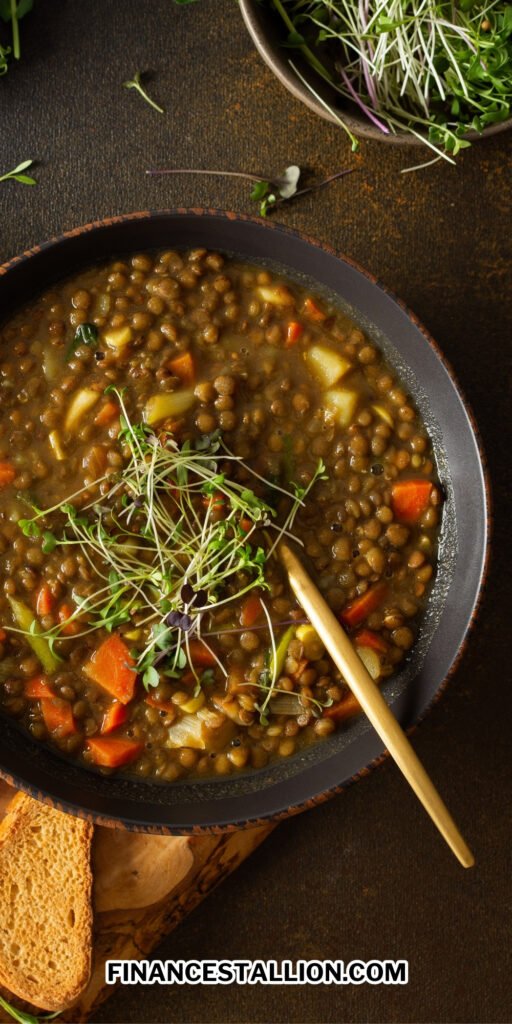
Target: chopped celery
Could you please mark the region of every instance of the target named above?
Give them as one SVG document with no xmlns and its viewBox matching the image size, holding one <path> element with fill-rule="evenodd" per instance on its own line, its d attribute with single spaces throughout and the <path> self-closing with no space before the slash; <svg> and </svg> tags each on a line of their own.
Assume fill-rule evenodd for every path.
<svg viewBox="0 0 512 1024">
<path fill-rule="evenodd" d="M 30 646 L 39 660 L 44 670 L 49 674 L 54 673 L 57 669 L 59 664 L 59 660 L 53 653 L 47 640 L 40 635 L 41 631 L 32 611 L 27 605 L 15 598 L 8 596 L 8 600 L 18 627 L 25 632 L 27 641 Z"/>
<path fill-rule="evenodd" d="M 292 625 L 285 632 L 281 637 L 277 645 L 275 655 L 272 652 L 269 666 L 271 678 L 278 679 L 282 674 L 289 645 L 294 637 L 296 632 L 296 626 Z"/>
</svg>

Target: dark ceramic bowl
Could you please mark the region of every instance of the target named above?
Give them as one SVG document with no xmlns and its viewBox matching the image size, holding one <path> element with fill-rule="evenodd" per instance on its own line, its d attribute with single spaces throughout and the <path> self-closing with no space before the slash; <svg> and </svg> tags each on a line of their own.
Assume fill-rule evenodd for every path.
<svg viewBox="0 0 512 1024">
<path fill-rule="evenodd" d="M 286 275 L 331 297 L 382 347 L 413 395 L 435 443 L 440 477 L 446 492 L 438 573 L 417 643 L 405 668 L 383 690 L 401 724 L 407 729 L 419 720 L 440 692 L 460 656 L 476 609 L 486 565 L 488 526 L 488 496 L 481 452 L 471 417 L 450 370 L 433 341 L 411 313 L 366 272 L 319 243 L 284 228 L 252 218 L 211 211 L 181 211 L 138 213 L 86 226 L 27 252 L 0 268 L 0 309 L 2 319 L 58 280 L 96 262 L 140 250 L 205 246 L 281 269 Z M 0 775 L 38 797 L 102 823 L 158 832 L 186 832 L 239 827 L 266 819 L 283 817 L 325 799 L 382 757 L 384 746 L 362 716 L 337 734 L 291 758 L 251 774 L 195 782 L 181 781 L 168 785 L 116 776 L 106 777 L 62 759 L 57 753 L 35 742 L 10 719 L 1 722 Z"/>
<path fill-rule="evenodd" d="M 280 18 L 268 5 L 261 4 L 260 0 L 239 0 L 242 15 L 247 28 L 259 53 L 272 72 L 291 93 L 314 112 L 331 123 L 338 123 L 336 119 L 300 80 L 289 63 L 290 57 L 301 74 L 328 105 L 339 111 L 350 130 L 358 137 L 394 144 L 418 147 L 421 143 L 411 134 L 404 132 L 384 134 L 363 115 L 355 104 L 344 101 L 334 89 L 318 75 L 302 57 L 299 51 L 285 48 L 286 31 Z M 512 128 L 512 118 L 497 124 L 489 125 L 481 134 L 471 130 L 465 137 L 472 141 Z"/>
</svg>

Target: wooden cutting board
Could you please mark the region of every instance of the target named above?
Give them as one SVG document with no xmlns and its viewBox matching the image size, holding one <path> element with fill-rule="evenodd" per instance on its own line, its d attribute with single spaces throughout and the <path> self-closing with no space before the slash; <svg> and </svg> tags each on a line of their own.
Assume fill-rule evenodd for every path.
<svg viewBox="0 0 512 1024">
<path fill-rule="evenodd" d="M 269 824 L 256 828 L 223 834 L 182 837 L 155 836 L 96 827 L 92 847 L 94 924 L 93 963 L 91 978 L 87 987 L 73 1006 L 58 1019 L 64 1022 L 86 1022 L 93 1010 L 112 993 L 113 989 L 104 983 L 104 966 L 107 959 L 141 959 L 151 953 L 161 940 L 257 847 L 274 828 Z M 15 791 L 0 779 L 0 820 Z M 37 1014 L 42 1013 L 16 1000 L 10 993 L 0 989 L 6 1000 Z M 0 1021 L 7 1024 L 13 1020 L 0 1009 Z"/>
</svg>

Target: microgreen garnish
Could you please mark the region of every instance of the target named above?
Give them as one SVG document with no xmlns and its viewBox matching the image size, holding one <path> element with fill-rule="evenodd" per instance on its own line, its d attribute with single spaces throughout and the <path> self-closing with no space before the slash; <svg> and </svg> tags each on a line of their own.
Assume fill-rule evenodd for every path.
<svg viewBox="0 0 512 1024">
<path fill-rule="evenodd" d="M 43 1021 L 50 1021 L 60 1016 L 61 1010 L 47 1015 L 37 1016 L 17 1008 L 13 1006 L 0 996 L 0 1007 L 19 1024 L 39 1024 Z"/>
<path fill-rule="evenodd" d="M 501 122 L 509 117 L 512 103 L 512 17 L 510 4 L 502 0 L 467 0 L 455 4 L 440 0 L 430 3 L 419 0 L 394 0 L 374 5 L 354 0 L 338 3 L 328 0 L 265 0 L 282 21 L 286 32 L 286 46 L 299 51 L 302 58 L 333 91 L 357 106 L 361 115 L 384 135 L 399 131 L 411 134 L 434 152 L 436 158 L 454 162 L 453 158 L 471 143 L 463 137 L 470 129 L 480 132 L 488 125 Z M 342 116 L 314 87 L 292 61 L 288 61 L 299 80 L 350 136 L 353 149 L 359 145 Z"/>
<path fill-rule="evenodd" d="M 157 686 L 161 678 L 179 679 L 187 665 L 192 669 L 198 687 L 209 681 L 210 675 L 199 676 L 189 652 L 190 638 L 200 639 L 223 673 L 227 671 L 208 644 L 208 633 L 203 630 L 203 619 L 209 612 L 237 600 L 254 588 L 268 590 L 264 569 L 282 535 L 291 536 L 295 517 L 316 480 L 324 478 L 325 468 L 321 459 L 307 487 L 291 483 L 288 490 L 269 482 L 227 449 L 218 433 L 200 437 L 194 444 L 187 440 L 180 446 L 169 434 L 158 438 L 150 426 L 130 422 L 122 390 L 110 387 L 121 408 L 119 443 L 125 447 L 127 464 L 117 476 L 104 477 L 50 509 L 36 509 L 34 517 L 17 521 L 25 536 L 42 538 L 45 552 L 58 546 L 77 547 L 93 571 L 97 589 L 87 597 L 75 596 L 76 611 L 67 621 L 77 620 L 81 629 L 75 636 L 85 635 L 99 629 L 112 630 L 125 626 L 129 641 L 135 633 L 136 645 L 132 654 L 146 689 Z M 282 526 L 276 523 L 277 512 L 257 491 L 286 495 L 290 507 Z M 241 467 L 254 478 L 256 490 L 236 481 L 236 469 Z M 63 637 L 60 625 L 40 634 L 53 642 Z M 80 508 L 80 496 L 84 491 L 97 495 Z M 271 620 L 263 602 L 272 644 L 274 644 Z M 109 479 L 108 493 L 99 494 L 99 485 Z M 275 667 L 273 685 L 279 674 Z"/>
<path fill-rule="evenodd" d="M 27 169 L 33 164 L 34 160 L 26 160 L 21 163 L 14 169 L 0 176 L 0 182 L 8 180 L 14 180 L 23 184 L 32 186 L 37 184 L 35 179 L 23 173 Z M 0 74 L 2 73 L 0 69 Z"/>
<path fill-rule="evenodd" d="M 12 54 L 15 59 L 19 61 L 21 54 L 19 26 L 19 21 L 28 13 L 33 9 L 33 0 L 0 0 L 0 18 L 5 22 L 11 24 L 12 40 Z M 10 48 L 2 48 L 2 59 L 11 52 Z M 0 74 L 4 74 L 7 69 L 7 65 L 0 64 Z"/>
<path fill-rule="evenodd" d="M 300 168 L 296 165 L 291 165 L 273 179 L 267 179 L 252 173 L 233 171 L 180 168 L 148 169 L 145 173 L 150 176 L 177 175 L 202 175 L 239 178 L 254 183 L 249 198 L 259 203 L 259 212 L 262 217 L 266 216 L 270 209 L 285 202 L 298 198 L 323 188 L 336 180 L 353 172 L 357 168 L 349 168 L 340 171 L 319 182 L 298 190 L 298 184 L 301 172 Z"/>
<path fill-rule="evenodd" d="M 66 359 L 70 358 L 78 347 L 83 344 L 94 349 L 97 345 L 98 341 L 98 330 L 95 324 L 88 323 L 84 323 L 77 326 L 74 337 L 69 346 L 66 353 Z"/>
<path fill-rule="evenodd" d="M 148 104 L 158 112 L 164 114 L 164 109 L 157 104 L 148 94 L 141 81 L 141 72 L 137 70 L 133 78 L 122 83 L 124 88 L 136 90 Z"/>
</svg>

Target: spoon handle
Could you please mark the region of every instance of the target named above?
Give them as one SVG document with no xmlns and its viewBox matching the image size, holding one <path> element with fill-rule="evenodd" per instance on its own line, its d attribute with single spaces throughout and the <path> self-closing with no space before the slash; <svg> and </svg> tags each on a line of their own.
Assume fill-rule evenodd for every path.
<svg viewBox="0 0 512 1024">
<path fill-rule="evenodd" d="M 474 858 L 449 812 L 421 763 L 409 741 L 356 652 L 349 638 L 304 568 L 300 560 L 284 540 L 278 547 L 279 557 L 287 572 L 290 584 L 300 604 L 359 703 L 413 790 L 452 851 L 465 868 L 474 866 Z"/>
</svg>

